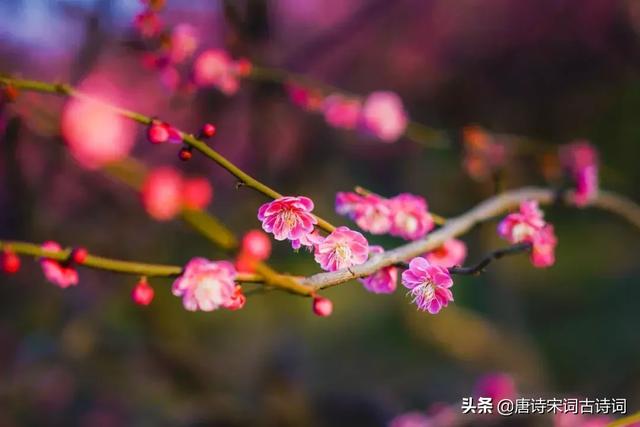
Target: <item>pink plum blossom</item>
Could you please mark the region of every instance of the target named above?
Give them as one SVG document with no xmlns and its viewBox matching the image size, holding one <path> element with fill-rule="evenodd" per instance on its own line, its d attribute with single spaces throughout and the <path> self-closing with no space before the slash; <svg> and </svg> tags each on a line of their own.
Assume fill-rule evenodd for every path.
<svg viewBox="0 0 640 427">
<path fill-rule="evenodd" d="M 234 311 L 243 308 L 246 302 L 246 297 L 243 293 L 240 285 L 236 285 L 233 293 L 230 298 L 223 306 L 226 309 Z"/>
<path fill-rule="evenodd" d="M 325 239 L 316 229 L 310 233 L 302 236 L 298 239 L 295 239 L 291 241 L 292 248 L 297 251 L 303 246 L 309 250 L 313 252 L 318 244 L 319 244 Z"/>
<path fill-rule="evenodd" d="M 144 208 L 150 216 L 159 221 L 164 221 L 172 219 L 180 212 L 182 204 L 182 189 L 183 181 L 179 172 L 171 167 L 161 167 L 155 169 L 148 174 L 141 188 L 141 196 Z"/>
<path fill-rule="evenodd" d="M 498 141 L 496 137 L 481 127 L 476 125 L 470 125 L 463 128 L 462 135 L 464 146 L 464 159 L 463 164 L 465 169 L 470 176 L 477 180 L 482 180 L 490 177 L 500 170 L 505 164 L 508 158 L 505 144 Z"/>
<path fill-rule="evenodd" d="M 353 219 L 360 228 L 373 234 L 383 234 L 388 233 L 392 225 L 392 214 L 390 205 L 388 200 L 376 195 L 372 194 L 364 196 L 354 193 L 344 192 L 339 192 L 336 196 L 336 211 Z"/>
<path fill-rule="evenodd" d="M 128 155 L 134 145 L 135 128 L 133 123 L 124 119 L 102 104 L 89 100 L 73 98 L 69 100 L 63 109 L 61 127 L 62 134 L 73 158 L 79 162 L 83 167 L 90 169 L 97 169 L 109 163 L 120 160 Z"/>
<path fill-rule="evenodd" d="M 400 97 L 394 92 L 382 91 L 371 93 L 365 100 L 362 109 L 360 119 L 360 124 L 366 132 L 376 137 L 385 142 L 396 142 L 405 131 L 408 123 L 408 117 L 403 105 Z"/>
<path fill-rule="evenodd" d="M 450 239 L 446 241 L 439 247 L 425 255 L 425 258 L 432 264 L 441 266 L 446 268 L 461 265 L 465 260 L 467 253 L 467 249 L 465 244 L 463 241 L 456 239 Z"/>
<path fill-rule="evenodd" d="M 61 288 L 67 288 L 78 284 L 78 273 L 73 267 L 62 262 L 47 258 L 41 258 L 40 261 L 41 266 L 46 279 Z M 57 242 L 51 241 L 47 241 L 42 244 L 41 248 L 47 251 L 58 252 L 62 250 L 62 248 Z"/>
<path fill-rule="evenodd" d="M 261 261 L 268 259 L 271 253 L 272 246 L 269 238 L 266 234 L 259 230 L 251 230 L 243 236 L 241 247 L 241 251 L 254 258 Z"/>
<path fill-rule="evenodd" d="M 392 293 L 396 290 L 398 275 L 398 268 L 394 266 L 389 266 L 380 269 L 373 274 L 358 280 L 363 284 L 364 288 L 370 292 L 380 294 L 387 294 Z M 373 245 L 375 246 L 370 246 L 369 251 L 370 254 L 379 254 L 385 252 L 381 246 Z"/>
<path fill-rule="evenodd" d="M 357 99 L 353 98 L 349 98 L 339 94 L 332 94 L 325 98 L 322 108 L 326 122 L 333 127 L 347 129 L 354 129 L 357 125 L 361 109 L 361 102 Z"/>
<path fill-rule="evenodd" d="M 529 240 L 545 225 L 542 211 L 539 209 L 538 202 L 534 200 L 529 200 L 521 203 L 519 211 L 508 215 L 499 223 L 498 228 L 499 235 L 511 243 L 518 243 Z"/>
<path fill-rule="evenodd" d="M 543 214 L 539 209 L 537 201 L 530 200 L 521 203 L 519 212 L 512 213 L 508 215 L 502 220 L 498 226 L 498 232 L 501 237 L 512 243 L 530 242 L 532 246 L 530 258 L 533 265 L 539 268 L 545 268 L 554 264 L 555 260 L 555 248 L 557 244 L 557 239 L 555 235 L 553 226 L 546 223 L 543 218 Z"/>
<path fill-rule="evenodd" d="M 431 419 L 424 413 L 417 411 L 413 411 L 405 413 L 399 415 L 394 418 L 389 422 L 388 427 L 435 427 L 435 424 L 433 424 Z"/>
<path fill-rule="evenodd" d="M 315 259 L 325 271 L 335 271 L 364 263 L 368 257 L 369 244 L 363 235 L 346 227 L 342 226 L 337 228 L 315 247 Z"/>
<path fill-rule="evenodd" d="M 183 23 L 175 26 L 171 35 L 168 55 L 171 62 L 176 63 L 180 63 L 192 55 L 197 48 L 198 40 L 194 27 L 188 24 Z"/>
<path fill-rule="evenodd" d="M 414 240 L 424 236 L 430 230 L 435 226 L 432 218 L 427 209 L 427 204 L 424 198 L 407 193 L 402 193 L 390 199 L 389 201 L 392 214 L 392 225 L 389 234 L 409 240 Z"/>
<path fill-rule="evenodd" d="M 565 145 L 560 148 L 560 158 L 563 165 L 569 172 L 575 182 L 576 186 L 574 197 L 574 201 L 577 206 L 581 207 L 586 205 L 596 197 L 598 193 L 598 153 L 594 146 L 585 140 L 581 140 Z"/>
<path fill-rule="evenodd" d="M 217 49 L 211 49 L 203 52 L 196 58 L 193 71 L 193 78 L 196 85 L 206 87 L 212 86 L 217 88 L 226 95 L 232 95 L 236 93 L 239 88 L 239 83 L 233 60 L 229 56 L 225 51 Z"/>
<path fill-rule="evenodd" d="M 555 264 L 555 248 L 557 244 L 557 239 L 555 235 L 553 225 L 546 225 L 533 236 L 532 241 L 531 261 L 534 266 L 540 268 L 545 268 Z"/>
<path fill-rule="evenodd" d="M 453 294 L 449 288 L 454 284 L 450 274 L 446 268 L 429 263 L 425 258 L 417 257 L 410 261 L 409 268 L 402 273 L 402 282 L 404 286 L 410 290 L 410 293 L 419 310 L 427 311 L 432 314 L 436 314 L 451 301 L 453 301 Z"/>
<path fill-rule="evenodd" d="M 200 310 L 205 311 L 210 311 L 233 304 L 233 299 L 236 295 L 235 283 L 236 271 L 231 263 L 224 261 L 212 261 L 202 258 L 193 258 L 185 267 L 182 274 L 173 282 L 172 292 L 175 296 L 182 297 L 185 309 L 192 311 Z"/>
<path fill-rule="evenodd" d="M 293 241 L 303 239 L 313 231 L 317 220 L 311 213 L 314 207 L 312 200 L 302 196 L 298 197 L 286 196 L 264 204 L 259 209 L 258 214 L 258 218 L 262 223 L 262 228 L 268 233 L 272 233 L 277 241 L 282 241 L 288 239 Z"/>
<path fill-rule="evenodd" d="M 185 208 L 196 210 L 202 210 L 211 202 L 213 195 L 213 189 L 210 182 L 206 178 L 200 177 L 196 177 L 192 178 L 183 179 L 182 188 L 182 203 Z"/>
<path fill-rule="evenodd" d="M 515 382 L 512 376 L 504 373 L 492 373 L 483 376 L 478 380 L 474 388 L 474 396 L 479 397 L 490 397 L 494 403 L 504 399 L 515 399 L 517 396 L 517 392 Z"/>
<path fill-rule="evenodd" d="M 318 111 L 322 108 L 323 100 L 321 93 L 315 89 L 297 85 L 294 83 L 287 83 L 285 88 L 292 103 L 306 111 Z"/>
</svg>

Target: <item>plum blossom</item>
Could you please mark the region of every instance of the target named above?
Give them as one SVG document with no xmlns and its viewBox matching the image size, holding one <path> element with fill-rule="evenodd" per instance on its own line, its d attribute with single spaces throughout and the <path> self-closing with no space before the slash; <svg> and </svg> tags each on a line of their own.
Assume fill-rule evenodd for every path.
<svg viewBox="0 0 640 427">
<path fill-rule="evenodd" d="M 461 265 L 465 260 L 467 253 L 467 249 L 465 244 L 463 241 L 456 239 L 450 239 L 446 241 L 439 247 L 425 255 L 425 258 L 432 264 L 441 266 L 446 268 Z"/>
<path fill-rule="evenodd" d="M 418 257 L 411 260 L 409 264 L 409 268 L 402 273 L 402 282 L 404 286 L 410 290 L 410 293 L 419 310 L 426 311 L 432 314 L 436 314 L 451 301 L 453 301 L 453 294 L 449 288 L 454 284 L 450 274 L 447 269 L 441 266 L 431 264 L 424 258 Z"/>
<path fill-rule="evenodd" d="M 574 203 L 579 207 L 583 207 L 593 200 L 598 195 L 598 154 L 594 146 L 585 140 L 580 140 L 560 147 L 560 158 L 563 165 L 568 171 L 575 182 L 576 186 L 574 197 Z"/>
<path fill-rule="evenodd" d="M 527 242 L 531 243 L 532 247 L 530 258 L 533 265 L 539 268 L 545 268 L 555 264 L 555 248 L 557 244 L 557 239 L 555 235 L 553 226 L 545 222 L 537 201 L 529 200 L 521 203 L 519 212 L 512 213 L 506 216 L 498 225 L 498 231 L 499 235 L 511 243 L 518 243 Z"/>
<path fill-rule="evenodd" d="M 185 208 L 195 210 L 202 210 L 210 203 L 213 197 L 213 189 L 211 183 L 206 178 L 200 177 L 196 177 L 192 178 L 187 178 L 182 181 L 182 204 Z"/>
<path fill-rule="evenodd" d="M 287 83 L 285 88 L 292 103 L 306 111 L 318 111 L 322 109 L 323 103 L 322 95 L 318 90 L 298 85 L 294 83 Z"/>
<path fill-rule="evenodd" d="M 515 399 L 517 396 L 517 391 L 515 382 L 512 376 L 505 373 L 493 373 L 482 376 L 476 383 L 474 389 L 474 396 L 479 397 L 489 397 L 495 402 L 505 399 Z"/>
<path fill-rule="evenodd" d="M 62 262 L 47 258 L 41 258 L 40 263 L 44 274 L 47 280 L 64 289 L 78 284 L 78 273 L 73 267 Z M 43 243 L 41 247 L 43 250 L 57 252 L 61 251 L 62 247 L 56 242 L 52 241 L 48 241 Z"/>
<path fill-rule="evenodd" d="M 134 145 L 135 128 L 133 123 L 124 119 L 102 104 L 88 100 L 74 98 L 68 101 L 63 110 L 61 126 L 62 134 L 73 158 L 86 168 L 91 169 L 97 169 L 109 163 L 120 160 L 128 155 Z"/>
<path fill-rule="evenodd" d="M 389 266 L 380 269 L 373 274 L 360 279 L 359 280 L 363 285 L 365 289 L 372 293 L 385 294 L 393 293 L 396 289 L 398 276 L 398 268 L 394 266 Z M 375 244 L 374 246 L 370 246 L 369 251 L 370 254 L 377 254 L 385 252 L 382 247 Z"/>
<path fill-rule="evenodd" d="M 315 259 L 325 271 L 335 271 L 364 263 L 368 257 L 369 244 L 362 234 L 343 226 L 337 228 L 315 247 Z"/>
<path fill-rule="evenodd" d="M 304 247 L 309 250 L 313 252 L 316 246 L 322 242 L 324 238 L 316 229 L 310 233 L 302 236 L 301 238 L 292 240 L 291 243 L 293 249 L 297 251 L 302 247 Z"/>
<path fill-rule="evenodd" d="M 266 234 L 259 230 L 254 229 L 246 233 L 243 237 L 241 245 L 241 252 L 245 253 L 260 261 L 268 259 L 271 253 L 271 242 L 269 238 Z"/>
<path fill-rule="evenodd" d="M 168 52 L 169 60 L 173 63 L 180 63 L 191 56 L 197 48 L 198 40 L 194 27 L 188 24 L 181 23 L 175 26 L 171 34 Z"/>
<path fill-rule="evenodd" d="M 314 207 L 313 200 L 303 196 L 297 197 L 285 196 L 264 204 L 259 209 L 258 214 L 258 218 L 262 223 L 262 228 L 268 233 L 272 233 L 277 241 L 282 241 L 288 239 L 294 241 L 303 239 L 309 235 L 313 230 L 317 220 L 311 213 Z"/>
<path fill-rule="evenodd" d="M 435 226 L 432 218 L 428 211 L 426 199 L 407 193 L 402 193 L 390 199 L 389 201 L 392 214 L 392 225 L 390 230 L 390 234 L 396 236 L 401 237 L 407 240 L 414 240 L 422 237 Z"/>
<path fill-rule="evenodd" d="M 326 122 L 333 127 L 347 129 L 355 129 L 358 123 L 362 106 L 361 105 L 361 101 L 355 98 L 351 98 L 338 94 L 333 94 L 326 97 L 322 105 L 322 109 Z"/>
<path fill-rule="evenodd" d="M 246 302 L 246 297 L 243 293 L 240 285 L 236 285 L 233 293 L 230 298 L 223 306 L 226 309 L 234 311 L 243 308 Z"/>
<path fill-rule="evenodd" d="M 183 179 L 178 171 L 170 167 L 160 167 L 151 171 L 147 176 L 141 188 L 141 196 L 143 205 L 148 214 L 155 219 L 160 221 L 164 221 L 172 219 L 180 212 L 182 201 L 182 191 Z"/>
<path fill-rule="evenodd" d="M 512 213 L 506 216 L 498 225 L 498 232 L 501 237 L 512 243 L 519 243 L 531 239 L 545 224 L 543 217 L 543 212 L 539 209 L 538 202 L 534 200 L 529 200 L 521 202 L 519 212 Z"/>
<path fill-rule="evenodd" d="M 553 225 L 547 225 L 532 237 L 532 249 L 530 257 L 532 263 L 535 267 L 544 268 L 551 266 L 555 263 L 555 248 L 557 244 L 557 239 L 555 235 Z"/>
<path fill-rule="evenodd" d="M 336 212 L 346 215 L 353 219 L 361 229 L 377 235 L 388 233 L 392 225 L 392 212 L 388 200 L 373 194 L 362 196 L 355 193 L 343 192 L 339 192 L 336 196 Z"/>
<path fill-rule="evenodd" d="M 196 59 L 194 63 L 193 74 L 193 78 L 196 85 L 205 87 L 214 86 L 226 95 L 233 95 L 239 90 L 239 82 L 238 78 L 242 76 L 240 72 L 248 66 L 239 67 L 239 63 L 231 59 L 227 52 L 219 49 L 210 49 L 201 53 Z"/>
<path fill-rule="evenodd" d="M 370 94 L 364 101 L 361 112 L 359 125 L 367 132 L 385 142 L 391 143 L 397 141 L 405 131 L 408 123 L 408 117 L 403 105 L 401 99 L 396 93 L 387 91 L 378 91 Z"/>
<path fill-rule="evenodd" d="M 463 164 L 465 169 L 470 176 L 477 180 L 482 180 L 492 176 L 503 167 L 507 159 L 507 150 L 505 144 L 497 141 L 496 137 L 481 127 L 476 125 L 465 126 L 462 132 L 462 137 L 464 145 L 464 159 Z"/>
<path fill-rule="evenodd" d="M 225 306 L 234 304 L 233 298 L 237 298 L 235 283 L 236 271 L 231 263 L 224 261 L 212 261 L 202 258 L 193 258 L 185 267 L 182 274 L 173 282 L 172 292 L 175 296 L 182 297 L 185 309 L 191 311 L 212 311 Z"/>
</svg>

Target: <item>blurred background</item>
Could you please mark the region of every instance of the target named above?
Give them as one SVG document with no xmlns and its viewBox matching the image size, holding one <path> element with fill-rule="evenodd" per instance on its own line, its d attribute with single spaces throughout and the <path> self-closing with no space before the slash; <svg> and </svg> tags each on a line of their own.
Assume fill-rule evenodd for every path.
<svg viewBox="0 0 640 427">
<path fill-rule="evenodd" d="M 189 313 L 170 292 L 170 280 L 153 279 L 157 297 L 149 307 L 134 306 L 129 296 L 136 278 L 82 269 L 78 287 L 64 291 L 46 282 L 36 261 L 25 259 L 18 275 L 0 277 L 0 425 L 161 426 L 386 426 L 396 415 L 447 403 L 458 414 L 462 397 L 471 396 L 478 378 L 497 371 L 511 375 L 521 397 L 627 397 L 630 411 L 640 409 L 639 268 L 640 234 L 620 218 L 596 210 L 550 207 L 545 211 L 559 238 L 556 265 L 546 270 L 534 269 L 524 255 L 492 264 L 482 276 L 456 278 L 454 303 L 436 316 L 417 311 L 400 288 L 391 296 L 370 294 L 356 281 L 323 292 L 334 301 L 334 314 L 326 319 L 312 315 L 310 300 L 278 292 L 250 295 L 244 310 Z M 517 150 L 524 134 L 528 146 L 545 153 L 578 138 L 588 139 L 601 151 L 601 186 L 640 201 L 640 125 L 640 3 L 635 0 L 397 0 L 322 0 L 168 1 L 159 14 L 166 26 L 189 23 L 197 35 L 197 49 L 222 48 L 259 65 L 288 70 L 363 95 L 379 89 L 399 93 L 412 119 L 442 131 L 449 148 L 433 148 L 404 137 L 389 145 L 352 131 L 328 127 L 321 117 L 293 105 L 282 85 L 257 79 L 244 79 L 235 95 L 180 85 L 144 61 L 152 44 L 142 40 L 133 22 L 145 5 L 136 0 L 1 0 L 0 5 L 0 73 L 77 84 L 98 78 L 112 83 L 111 95 L 119 104 L 194 132 L 206 121 L 218 127 L 212 146 L 254 176 L 285 194 L 304 194 L 315 200 L 317 213 L 334 223 L 352 225 L 334 213 L 334 194 L 361 185 L 386 196 L 408 191 L 426 197 L 431 210 L 445 216 L 458 215 L 495 192 L 495 182 L 474 178 L 465 171 L 462 127 L 477 123 L 516 152 L 500 175 L 502 189 L 549 182 L 540 158 Z M 84 167 L 64 147 L 59 124 L 65 100 L 47 95 L 22 93 L 14 103 L 2 103 L 0 159 L 0 238 L 84 246 L 101 255 L 146 262 L 183 264 L 196 255 L 216 259 L 228 256 L 179 221 L 156 222 L 144 212 L 137 193 L 101 171 Z M 150 167 L 172 165 L 187 174 L 207 176 L 215 190 L 209 210 L 239 235 L 259 226 L 255 216 L 264 196 L 241 188 L 227 172 L 198 154 L 187 164 L 176 159 L 177 147 L 150 147 L 142 127 L 134 127 L 136 142 L 131 155 Z M 319 270 L 309 253 L 294 254 L 286 243 L 275 243 L 270 264 L 282 271 L 308 276 Z M 493 222 L 481 226 L 465 237 L 471 262 L 500 245 Z M 472 420 L 466 424 L 554 425 L 549 416 Z M 370 240 L 391 249 L 403 241 L 372 236 Z M 104 132 L 89 123 L 82 132 Z"/>
</svg>

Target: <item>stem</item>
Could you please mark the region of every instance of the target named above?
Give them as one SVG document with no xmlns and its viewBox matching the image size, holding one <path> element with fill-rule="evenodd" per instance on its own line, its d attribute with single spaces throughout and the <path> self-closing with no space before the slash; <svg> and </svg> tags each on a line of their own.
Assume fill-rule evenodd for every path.
<svg viewBox="0 0 640 427">
<path fill-rule="evenodd" d="M 325 96 L 332 93 L 338 93 L 353 98 L 362 99 L 362 97 L 317 80 L 281 69 L 264 67 L 253 65 L 251 74 L 248 77 L 254 80 L 277 83 L 283 85 L 291 82 L 316 89 L 323 93 Z M 451 144 L 445 133 L 439 130 L 434 129 L 415 121 L 409 121 L 404 136 L 411 140 L 427 147 L 433 148 L 444 149 L 451 148 Z"/>
<path fill-rule="evenodd" d="M 557 193 L 553 189 L 533 187 L 526 187 L 520 189 L 508 191 L 492 197 L 485 200 L 470 210 L 456 217 L 448 219 L 445 225 L 422 238 L 378 255 L 374 255 L 365 263 L 345 269 L 332 272 L 319 273 L 305 279 L 302 283 L 318 290 L 328 288 L 354 279 L 371 275 L 381 268 L 401 263 L 438 248 L 447 240 L 464 234 L 480 223 L 515 208 L 522 202 L 528 200 L 535 200 L 542 204 L 552 204 L 557 202 Z M 628 198 L 604 191 L 600 191 L 599 196 L 591 202 L 590 206 L 607 210 L 626 219 L 633 225 L 640 228 L 640 207 Z M 562 201 L 571 204 L 573 197 L 572 192 L 562 196 Z"/>
<path fill-rule="evenodd" d="M 90 254 L 80 266 L 101 270 L 131 275 L 153 277 L 176 277 L 182 274 L 182 267 L 171 265 L 141 263 L 108 258 Z M 55 260 L 61 262 L 69 262 L 72 248 L 65 248 L 59 251 L 49 251 L 42 249 L 39 245 L 31 243 L 18 241 L 0 241 L 0 250 L 9 251 L 18 254 L 26 255 L 38 258 L 45 258 Z M 239 273 L 235 281 L 242 282 L 259 283 L 264 282 L 264 278 L 260 275 L 247 273 Z"/>
<path fill-rule="evenodd" d="M 0 77 L 0 84 L 11 86 L 22 90 L 66 96 L 97 103 L 121 116 L 145 125 L 149 125 L 153 118 L 105 102 L 85 94 L 66 84 L 54 84 L 40 81 L 17 79 L 6 77 Z M 190 134 L 178 130 L 184 143 L 196 149 L 235 176 L 243 185 L 253 189 L 271 198 L 276 199 L 283 196 L 281 194 L 246 173 L 216 151 L 211 148 L 203 141 Z M 336 228 L 329 222 L 315 215 L 318 222 L 317 226 L 330 233 Z"/>
<path fill-rule="evenodd" d="M 497 260 L 505 256 L 518 254 L 530 251 L 532 246 L 530 242 L 524 242 L 496 250 L 490 253 L 474 266 L 466 267 L 452 267 L 448 269 L 451 274 L 466 275 L 476 275 L 482 272 L 486 266 L 490 264 L 493 260 Z"/>
</svg>

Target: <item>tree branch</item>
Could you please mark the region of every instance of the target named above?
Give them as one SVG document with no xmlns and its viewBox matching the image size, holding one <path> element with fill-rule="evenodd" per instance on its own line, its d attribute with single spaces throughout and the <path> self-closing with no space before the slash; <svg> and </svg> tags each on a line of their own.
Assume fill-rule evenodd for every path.
<svg viewBox="0 0 640 427">
<path fill-rule="evenodd" d="M 444 226 L 427 235 L 423 238 L 374 256 L 363 264 L 334 272 L 319 273 L 306 278 L 302 283 L 318 290 L 337 285 L 353 279 L 367 276 L 372 274 L 381 268 L 400 263 L 438 248 L 447 240 L 464 234 L 476 225 L 516 207 L 524 200 L 536 200 L 542 204 L 550 204 L 557 201 L 557 193 L 552 189 L 533 187 L 526 187 L 520 189 L 508 191 L 485 200 L 467 212 L 454 218 L 448 218 Z M 601 191 L 599 195 L 590 205 L 594 207 L 600 208 L 621 216 L 640 229 L 640 207 L 632 201 L 622 196 L 609 192 Z M 568 193 L 562 197 L 564 202 L 571 203 L 573 199 L 573 193 Z"/>
<path fill-rule="evenodd" d="M 102 101 L 77 90 L 68 84 L 55 84 L 39 81 L 18 79 L 0 76 L 0 84 L 7 86 L 12 86 L 21 90 L 53 94 L 75 98 L 99 104 L 121 116 L 145 125 L 151 124 L 153 118 Z M 274 199 L 282 197 L 281 194 L 249 175 L 194 135 L 178 130 L 184 143 L 196 149 L 228 171 L 246 186 Z M 316 215 L 318 227 L 330 233 L 336 228 L 325 220 Z"/>
<path fill-rule="evenodd" d="M 182 267 L 171 265 L 141 263 L 108 258 L 95 255 L 89 254 L 84 262 L 79 266 L 123 274 L 152 277 L 178 277 L 182 272 Z M 66 248 L 60 251 L 49 251 L 42 249 L 40 245 L 18 241 L 0 241 L 0 250 L 10 251 L 19 254 L 31 256 L 37 258 L 46 258 L 62 262 L 69 262 L 72 251 L 72 248 Z M 264 279 L 261 275 L 243 273 L 238 273 L 236 280 L 237 282 L 264 283 Z"/>
<path fill-rule="evenodd" d="M 523 242 L 493 251 L 486 256 L 480 261 L 476 265 L 467 267 L 461 266 L 451 267 L 448 269 L 451 274 L 466 275 L 476 275 L 482 272 L 486 266 L 488 266 L 493 260 L 497 260 L 508 255 L 514 255 L 530 251 L 532 246 L 530 242 Z"/>
</svg>

